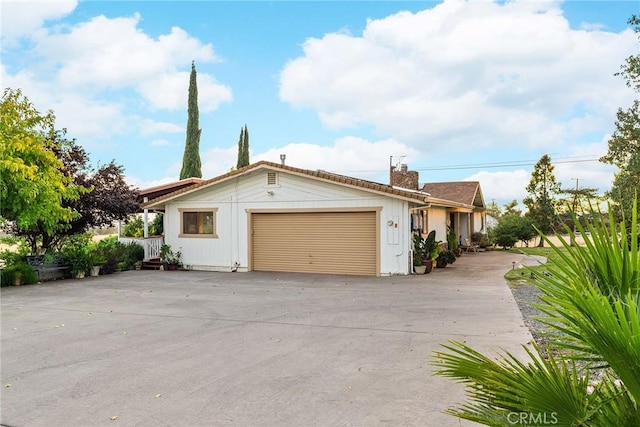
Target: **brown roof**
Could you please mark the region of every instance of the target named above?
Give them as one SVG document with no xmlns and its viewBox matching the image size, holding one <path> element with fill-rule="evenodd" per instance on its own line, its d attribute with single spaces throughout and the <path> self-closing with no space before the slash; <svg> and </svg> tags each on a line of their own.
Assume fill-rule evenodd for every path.
<svg viewBox="0 0 640 427">
<path fill-rule="evenodd" d="M 175 198 L 198 190 L 226 180 L 238 176 L 242 175 L 254 170 L 264 168 L 269 169 L 286 171 L 295 174 L 309 176 L 320 180 L 333 182 L 350 187 L 354 187 L 368 191 L 386 194 L 392 197 L 408 199 L 417 203 L 426 204 L 429 202 L 428 195 L 418 191 L 405 190 L 378 183 L 319 170 L 314 171 L 266 161 L 260 161 L 255 163 L 219 176 L 205 181 L 188 186 L 158 197 L 143 205 L 145 208 L 158 207 Z"/>
<path fill-rule="evenodd" d="M 480 187 L 480 183 L 476 181 L 458 181 L 456 182 L 443 182 L 425 183 L 423 186 L 422 191 L 428 193 L 433 197 L 483 208 L 485 207 L 484 201 Z"/>
<path fill-rule="evenodd" d="M 177 190 L 185 188 L 195 184 L 203 182 L 204 180 L 200 178 L 188 178 L 182 180 L 148 188 L 139 190 L 138 195 L 139 202 L 143 202 L 145 197 L 149 200 L 152 200 L 164 195 L 171 193 Z"/>
</svg>

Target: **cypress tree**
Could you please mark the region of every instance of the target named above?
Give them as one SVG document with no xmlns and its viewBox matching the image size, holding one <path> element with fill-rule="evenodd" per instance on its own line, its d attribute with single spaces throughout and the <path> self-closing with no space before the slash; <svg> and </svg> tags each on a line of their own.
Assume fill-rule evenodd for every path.
<svg viewBox="0 0 640 427">
<path fill-rule="evenodd" d="M 237 162 L 236 169 L 249 165 L 249 137 L 247 125 L 245 124 L 244 128 L 241 128 L 241 130 L 238 145 L 238 151 Z"/>
<path fill-rule="evenodd" d="M 244 132 L 243 153 L 243 164 L 246 166 L 250 164 L 249 153 L 249 134 L 248 129 L 246 124 L 245 123 Z"/>
<path fill-rule="evenodd" d="M 237 160 L 236 169 L 239 169 L 244 166 L 243 161 L 243 152 L 244 134 L 244 130 L 241 126 L 241 129 L 238 144 L 238 149 Z"/>
<path fill-rule="evenodd" d="M 195 63 L 192 60 L 192 68 L 190 76 L 188 103 L 188 115 L 185 148 L 183 156 L 183 162 L 180 175 L 180 179 L 184 179 L 193 177 L 202 178 L 201 163 L 199 152 L 199 145 L 201 130 L 199 127 L 199 115 L 197 99 L 197 87 Z"/>
</svg>

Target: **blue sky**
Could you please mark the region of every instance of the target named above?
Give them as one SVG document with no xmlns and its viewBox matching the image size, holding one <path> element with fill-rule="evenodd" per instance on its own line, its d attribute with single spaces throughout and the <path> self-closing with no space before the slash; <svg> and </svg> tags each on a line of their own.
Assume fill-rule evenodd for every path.
<svg viewBox="0 0 640 427">
<path fill-rule="evenodd" d="M 289 165 L 331 171 L 386 183 L 390 156 L 420 172 L 420 181 L 480 180 L 487 201 L 494 199 L 500 203 L 524 197 L 533 164 L 546 152 L 556 161 L 556 175 L 564 187 L 587 186 L 608 190 L 615 169 L 593 160 L 606 153 L 608 135 L 613 131 L 616 109 L 630 105 L 634 95 L 615 74 L 625 57 L 638 52 L 638 38 L 625 24 L 632 13 L 640 13 L 639 1 L 517 1 L 507 2 L 448 0 L 444 2 L 360 1 L 190 1 L 54 1 L 38 2 L 9 0 L 2 3 L 2 61 L 0 72 L 3 87 L 20 88 L 40 110 L 54 109 L 58 125 L 88 150 L 93 163 L 115 161 L 125 167 L 128 181 L 142 189 L 177 179 L 184 148 L 189 70 L 194 59 L 198 73 L 203 178 L 225 173 L 235 164 L 240 127 L 249 126 L 251 159 L 277 161 L 283 152 Z"/>
</svg>

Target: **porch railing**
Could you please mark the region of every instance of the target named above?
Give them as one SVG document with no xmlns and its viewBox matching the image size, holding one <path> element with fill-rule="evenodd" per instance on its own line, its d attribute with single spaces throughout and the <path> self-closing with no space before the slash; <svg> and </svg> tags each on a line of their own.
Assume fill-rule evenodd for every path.
<svg viewBox="0 0 640 427">
<path fill-rule="evenodd" d="M 160 249 L 164 242 L 164 238 L 161 236 L 155 236 L 153 237 L 144 238 L 122 237 L 118 238 L 119 242 L 126 244 L 134 243 L 138 244 L 144 248 L 144 261 L 147 261 L 151 259 L 160 257 Z"/>
</svg>

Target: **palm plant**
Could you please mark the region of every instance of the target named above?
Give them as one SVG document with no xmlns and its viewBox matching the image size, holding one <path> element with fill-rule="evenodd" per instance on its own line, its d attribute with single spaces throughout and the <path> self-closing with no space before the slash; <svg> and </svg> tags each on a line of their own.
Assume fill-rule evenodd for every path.
<svg viewBox="0 0 640 427">
<path fill-rule="evenodd" d="M 563 238 L 558 248 L 545 238 L 563 262 L 548 266 L 548 274 L 537 274 L 537 285 L 542 292 L 541 303 L 536 305 L 545 315 L 540 319 L 552 330 L 561 332 L 561 338 L 552 340 L 548 358 L 542 357 L 535 344 L 524 347 L 531 360 L 523 362 L 507 352 L 494 360 L 457 341 L 443 346 L 446 351 L 437 352 L 432 362 L 437 367 L 436 374 L 453 378 L 465 385 L 469 402 L 447 410 L 450 415 L 492 426 L 511 426 L 515 424 L 570 426 L 640 426 L 640 254 L 638 247 L 637 200 L 634 204 L 634 215 L 629 226 L 624 223 L 616 226 L 610 213 L 608 225 L 602 218 L 584 227 L 574 218 L 575 227 L 585 240 L 585 246 L 573 246 Z M 594 373 L 598 373 L 598 382 L 589 381 Z"/>
</svg>

